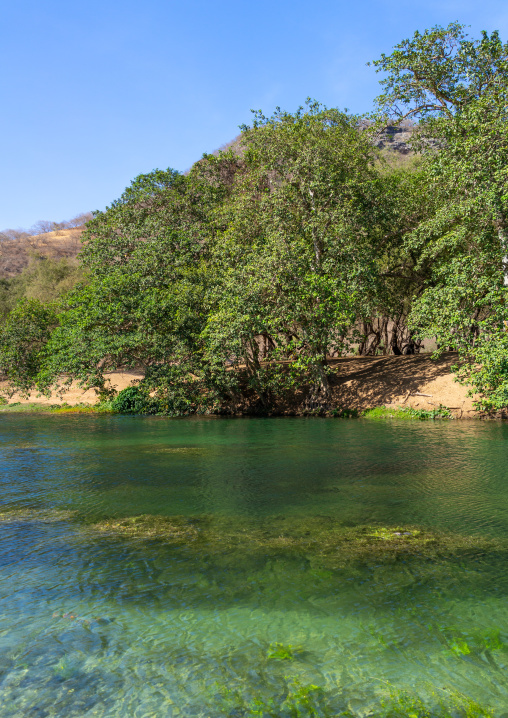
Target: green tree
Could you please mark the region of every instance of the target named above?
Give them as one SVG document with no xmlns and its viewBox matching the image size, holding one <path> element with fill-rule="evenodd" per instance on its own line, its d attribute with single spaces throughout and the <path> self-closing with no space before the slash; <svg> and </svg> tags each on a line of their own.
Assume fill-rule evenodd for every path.
<svg viewBox="0 0 508 718">
<path fill-rule="evenodd" d="M 346 351 L 351 345 L 355 320 L 371 313 L 378 297 L 380 280 L 376 258 L 380 237 L 383 209 L 379 201 L 378 173 L 375 168 L 377 153 L 357 118 L 308 100 L 307 106 L 292 114 L 279 109 L 269 118 L 258 112 L 251 127 L 244 126 L 241 141 L 244 151 L 244 172 L 237 173 L 234 191 L 215 213 L 217 229 L 214 240 L 212 260 L 221 279 L 216 282 L 213 306 L 206 329 L 207 344 L 238 367 L 245 367 L 250 385 L 267 405 L 285 382 L 308 381 L 312 387 L 310 403 L 326 404 L 330 397 L 327 357 Z M 290 362 L 284 371 L 274 365 L 275 359 Z"/>
<path fill-rule="evenodd" d="M 172 170 L 159 170 L 137 177 L 118 200 L 88 223 L 84 238 L 82 261 L 89 274 L 88 284 L 69 294 L 65 299 L 58 326 L 52 334 L 47 347 L 48 362 L 38 378 L 41 385 L 47 386 L 63 372 L 86 388 L 94 388 L 104 397 L 111 391 L 104 374 L 119 369 L 142 368 L 144 376 L 139 387 L 148 394 L 155 392 L 161 408 L 169 413 L 186 413 L 211 404 L 215 401 L 217 383 L 203 357 L 201 334 L 207 318 L 208 248 L 208 228 L 210 209 L 221 199 L 225 185 L 221 172 L 227 174 L 226 169 L 212 158 L 198 163 L 187 177 Z"/>
<path fill-rule="evenodd" d="M 436 212 L 406 235 L 403 251 L 418 258 L 414 267 L 427 275 L 423 293 L 414 298 L 411 319 L 413 327 L 424 335 L 436 334 L 442 346 L 459 350 L 462 365 L 459 376 L 481 394 L 483 406 L 496 410 L 507 405 L 508 376 L 501 357 L 507 315 L 505 307 L 508 245 L 508 133 L 506 119 L 508 83 L 508 45 L 502 43 L 497 33 L 483 33 L 479 40 L 469 40 L 462 25 L 454 23 L 445 28 L 436 27 L 399 44 L 391 55 L 383 55 L 374 65 L 389 75 L 382 81 L 384 92 L 378 99 L 378 106 L 384 117 L 400 118 L 412 116 L 420 120 L 413 145 L 424 154 L 429 190 L 436 199 Z"/>
<path fill-rule="evenodd" d="M 19 302 L 9 315 L 0 335 L 0 370 L 9 382 L 12 390 L 18 389 L 26 397 L 37 384 L 40 374 L 44 369 L 47 358 L 47 345 L 52 330 L 57 322 L 57 316 L 54 307 L 50 304 L 45 304 L 35 299 L 29 299 Z"/>
</svg>

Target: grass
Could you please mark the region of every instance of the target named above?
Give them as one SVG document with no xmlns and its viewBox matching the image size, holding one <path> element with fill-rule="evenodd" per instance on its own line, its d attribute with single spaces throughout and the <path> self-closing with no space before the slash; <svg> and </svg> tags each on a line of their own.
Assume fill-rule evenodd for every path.
<svg viewBox="0 0 508 718">
<path fill-rule="evenodd" d="M 37 402 L 28 402 L 24 403 L 18 402 L 9 403 L 2 397 L 0 397 L 0 412 L 7 413 L 34 413 L 67 414 L 105 414 L 114 413 L 109 402 L 92 405 L 84 403 L 74 405 L 70 405 L 66 403 L 60 404 L 45 404 Z"/>
<path fill-rule="evenodd" d="M 314 411 L 304 411 L 301 415 L 310 416 L 321 416 L 345 419 L 365 418 L 370 419 L 386 419 L 421 420 L 454 419 L 453 414 L 448 408 L 440 404 L 438 408 L 427 410 L 401 406 L 392 408 L 376 407 L 362 412 L 356 409 L 337 407 L 329 411 L 318 409 Z M 79 403 L 75 405 L 64 404 L 44 404 L 36 402 L 21 403 L 21 402 L 8 403 L 5 397 L 0 396 L 0 412 L 29 413 L 74 414 L 110 414 L 123 413 L 115 408 L 115 401 L 107 401 L 96 404 Z"/>
<path fill-rule="evenodd" d="M 440 404 L 438 408 L 430 410 L 418 409 L 410 407 L 398 407 L 394 408 L 378 407 L 367 410 L 361 415 L 368 419 L 384 419 L 393 418 L 415 420 L 413 419 L 422 420 L 449 419 L 454 418 L 450 410 L 446 407 Z"/>
<path fill-rule="evenodd" d="M 98 414 L 109 414 L 114 412 L 111 406 L 111 402 L 103 402 L 93 405 L 85 404 L 69 405 L 65 403 L 61 405 L 54 405 L 52 408 L 52 413 L 63 414 L 75 413 Z"/>
</svg>

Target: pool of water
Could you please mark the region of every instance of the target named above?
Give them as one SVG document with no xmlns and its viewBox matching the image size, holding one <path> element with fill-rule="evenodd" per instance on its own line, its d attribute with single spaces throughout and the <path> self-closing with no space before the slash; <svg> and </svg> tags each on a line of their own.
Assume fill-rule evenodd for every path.
<svg viewBox="0 0 508 718">
<path fill-rule="evenodd" d="M 382 715 L 406 691 L 434 709 L 472 700 L 491 707 L 494 716 L 508 715 L 508 425 L 502 423 L 379 421 L 319 419 L 170 419 L 97 416 L 1 415 L 0 424 L 0 717 L 90 716 L 159 717 Z M 329 532 L 360 526 L 410 535 L 418 529 L 470 540 L 472 549 L 433 555 L 361 556 L 343 562 L 335 549 L 321 554 L 318 544 Z M 168 539 L 163 531 L 145 529 L 158 521 L 176 528 Z M 139 531 L 128 528 L 140 516 Z"/>
</svg>

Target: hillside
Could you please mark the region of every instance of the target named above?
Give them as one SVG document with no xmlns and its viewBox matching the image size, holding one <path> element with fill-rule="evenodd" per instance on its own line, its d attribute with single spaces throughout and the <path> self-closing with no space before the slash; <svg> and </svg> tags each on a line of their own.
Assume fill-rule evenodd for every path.
<svg viewBox="0 0 508 718">
<path fill-rule="evenodd" d="M 37 254 L 53 259 L 75 259 L 81 248 L 80 240 L 84 227 L 79 227 L 49 232 L 31 236 L 22 236 L 18 238 L 0 240 L 0 278 L 9 278 L 18 275 L 29 263 L 30 255 Z"/>
</svg>

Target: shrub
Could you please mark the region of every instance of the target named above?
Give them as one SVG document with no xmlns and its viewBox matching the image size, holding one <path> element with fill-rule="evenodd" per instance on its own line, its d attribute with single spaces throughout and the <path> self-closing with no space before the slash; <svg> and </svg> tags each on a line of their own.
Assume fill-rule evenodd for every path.
<svg viewBox="0 0 508 718">
<path fill-rule="evenodd" d="M 140 388 L 136 386 L 132 386 L 121 390 L 111 403 L 111 408 L 113 412 L 121 414 L 152 414 L 157 413 L 158 407 L 156 401 L 152 399 L 149 395 Z"/>
</svg>

